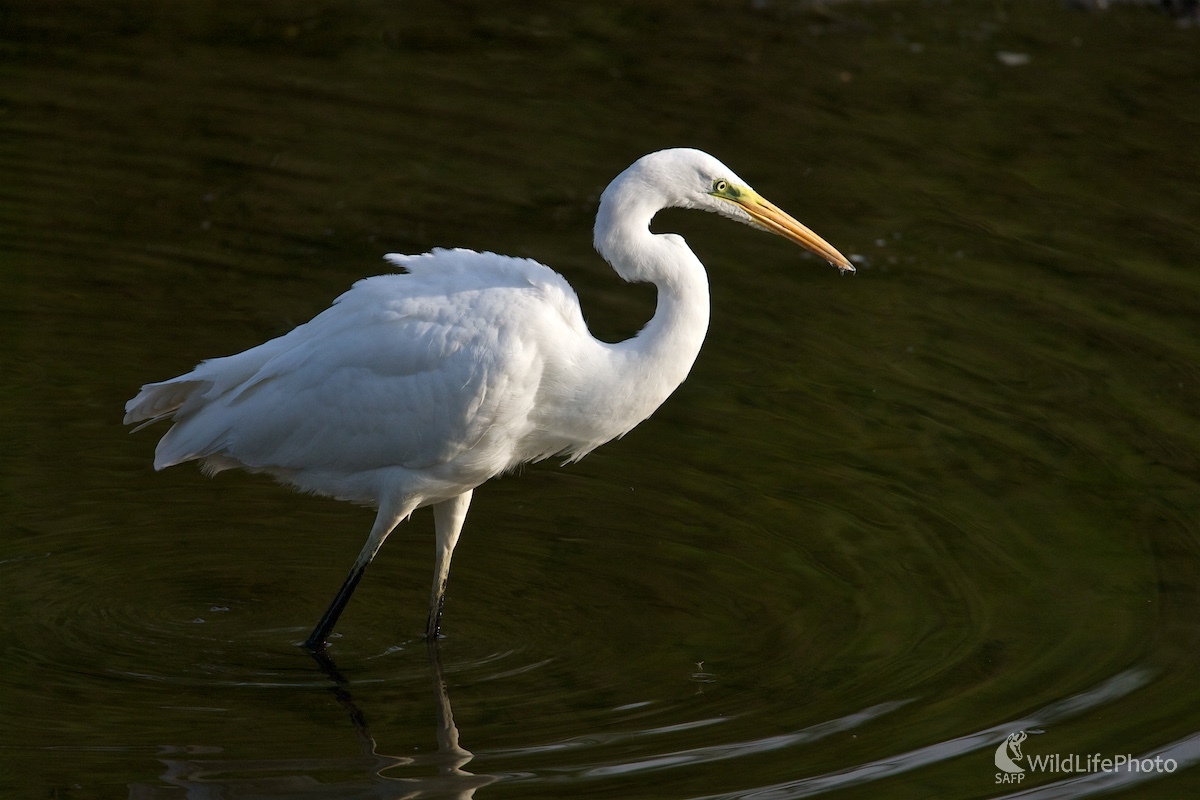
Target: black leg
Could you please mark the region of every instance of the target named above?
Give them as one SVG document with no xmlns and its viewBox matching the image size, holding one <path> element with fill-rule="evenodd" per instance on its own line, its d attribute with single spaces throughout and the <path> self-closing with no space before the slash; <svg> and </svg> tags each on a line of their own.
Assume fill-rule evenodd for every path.
<svg viewBox="0 0 1200 800">
<path fill-rule="evenodd" d="M 317 652 L 321 650 L 326 646 L 328 638 L 365 571 L 366 564 L 360 566 L 356 564 L 349 574 L 325 613 L 304 644 L 310 651 Z"/>
<path fill-rule="evenodd" d="M 399 522 L 410 514 L 417 503 L 413 502 L 400 508 L 400 513 L 394 513 L 391 503 L 385 503 L 381 505 L 370 534 L 342 586 L 321 619 L 304 644 L 309 651 L 317 652 L 325 647 L 329 636 L 368 566 L 391 531 Z"/>
</svg>

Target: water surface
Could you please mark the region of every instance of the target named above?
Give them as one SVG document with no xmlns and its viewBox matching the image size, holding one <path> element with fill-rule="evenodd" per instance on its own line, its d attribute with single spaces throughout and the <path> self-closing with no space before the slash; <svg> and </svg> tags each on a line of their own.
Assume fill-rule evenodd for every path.
<svg viewBox="0 0 1200 800">
<path fill-rule="evenodd" d="M 1049 2 L 947 3 L 900 1 L 812 10 L 790 4 L 292 4 L 17 4 L 0 14 L 0 435 L 3 682 L 0 787 L 17 797 L 595 797 L 690 798 L 1090 796 L 1189 797 L 1200 783 L 1200 695 L 1195 655 L 1200 635 L 1200 354 L 1198 33 L 1145 6 L 1086 15 Z M 845 278 L 784 242 L 703 214 L 664 212 L 655 228 L 682 232 L 710 269 L 713 327 L 691 378 L 648 423 L 572 467 L 540 464 L 478 490 L 449 583 L 445 642 L 432 654 L 420 638 L 432 559 L 432 518 L 422 511 L 389 540 L 343 618 L 326 664 L 298 649 L 363 542 L 372 512 L 286 491 L 257 476 L 150 469 L 156 430 L 127 435 L 120 408 L 137 387 L 280 334 L 317 313 L 357 278 L 384 270 L 380 255 L 456 245 L 539 258 L 577 286 L 593 331 L 609 340 L 633 334 L 653 311 L 653 292 L 621 284 L 590 250 L 590 223 L 601 188 L 639 154 L 678 144 L 707 149 L 858 262 L 859 275 Z M 1172 759 L 1174 772 L 1027 773 L 998 783 L 994 750 L 1021 729 L 1025 756 L 1100 754 Z"/>
</svg>

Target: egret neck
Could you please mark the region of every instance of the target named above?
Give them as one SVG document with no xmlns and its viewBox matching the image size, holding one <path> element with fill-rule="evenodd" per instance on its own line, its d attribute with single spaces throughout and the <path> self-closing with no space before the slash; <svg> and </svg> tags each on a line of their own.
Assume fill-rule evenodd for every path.
<svg viewBox="0 0 1200 800">
<path fill-rule="evenodd" d="M 656 212 L 667 207 L 688 205 L 651 188 L 638 175 L 627 172 L 612 183 L 601 198 L 594 234 L 595 248 L 625 281 L 653 283 L 657 290 L 656 313 L 635 337 L 607 347 L 611 367 L 605 380 L 608 405 L 619 413 L 624 433 L 646 418 L 684 381 L 699 353 L 709 325 L 709 291 L 706 269 L 679 235 L 651 233 L 649 225 Z"/>
</svg>

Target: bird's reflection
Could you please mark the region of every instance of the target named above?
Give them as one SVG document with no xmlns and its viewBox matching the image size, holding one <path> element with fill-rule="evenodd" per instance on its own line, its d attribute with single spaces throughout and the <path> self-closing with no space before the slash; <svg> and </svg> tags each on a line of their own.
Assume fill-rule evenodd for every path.
<svg viewBox="0 0 1200 800">
<path fill-rule="evenodd" d="M 418 756 L 391 756 L 380 752 L 364 713 L 353 697 L 351 684 L 330 656 L 320 652 L 311 654 L 322 672 L 329 678 L 331 692 L 346 711 L 360 746 L 360 757 L 351 759 L 283 759 L 238 761 L 201 758 L 162 758 L 167 770 L 160 778 L 167 786 L 131 786 L 130 798 L 144 800 L 159 797 L 178 797 L 178 788 L 186 789 L 189 797 L 253 798 L 292 797 L 351 798 L 412 798 L 433 797 L 472 798 L 479 788 L 495 782 L 498 777 L 471 773 L 463 769 L 475 756 L 461 746 L 446 687 L 439 648 L 435 640 L 427 647 L 437 712 L 437 754 Z M 415 765 L 436 767 L 436 775 L 402 778 L 388 772 Z M 344 781 L 318 780 L 317 775 L 328 776 L 334 772 L 353 775 Z"/>
</svg>

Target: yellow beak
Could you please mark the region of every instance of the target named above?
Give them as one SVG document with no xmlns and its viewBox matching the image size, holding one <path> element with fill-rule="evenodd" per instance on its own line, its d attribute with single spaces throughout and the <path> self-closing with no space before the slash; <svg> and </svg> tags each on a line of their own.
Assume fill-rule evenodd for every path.
<svg viewBox="0 0 1200 800">
<path fill-rule="evenodd" d="M 754 223 L 763 229 L 786 238 L 819 256 L 843 272 L 856 272 L 855 267 L 836 249 L 807 227 L 746 186 L 731 187 L 729 192 L 721 193 L 714 192 L 715 196 L 736 204 L 749 214 Z"/>
</svg>

